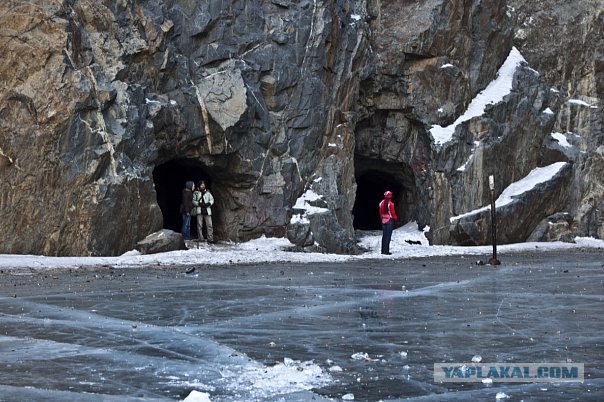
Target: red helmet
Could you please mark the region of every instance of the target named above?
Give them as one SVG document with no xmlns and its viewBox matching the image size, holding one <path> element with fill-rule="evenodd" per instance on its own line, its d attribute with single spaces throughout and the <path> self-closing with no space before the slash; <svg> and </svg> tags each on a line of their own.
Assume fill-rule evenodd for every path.
<svg viewBox="0 0 604 402">
<path fill-rule="evenodd" d="M 384 197 L 387 198 L 392 198 L 392 194 L 393 195 L 391 191 L 387 191 L 384 193 Z"/>
</svg>

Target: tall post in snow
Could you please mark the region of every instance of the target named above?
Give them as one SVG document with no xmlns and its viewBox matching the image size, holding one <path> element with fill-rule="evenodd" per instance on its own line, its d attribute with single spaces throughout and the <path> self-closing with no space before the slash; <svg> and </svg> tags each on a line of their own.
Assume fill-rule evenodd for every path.
<svg viewBox="0 0 604 402">
<path fill-rule="evenodd" d="M 492 258 L 489 259 L 488 263 L 491 265 L 500 265 L 500 262 L 497 258 L 497 243 L 496 220 L 496 213 L 495 196 L 494 189 L 495 191 L 494 180 L 494 176 L 490 174 L 489 179 L 489 185 L 491 201 L 491 232 L 493 253 Z"/>
</svg>

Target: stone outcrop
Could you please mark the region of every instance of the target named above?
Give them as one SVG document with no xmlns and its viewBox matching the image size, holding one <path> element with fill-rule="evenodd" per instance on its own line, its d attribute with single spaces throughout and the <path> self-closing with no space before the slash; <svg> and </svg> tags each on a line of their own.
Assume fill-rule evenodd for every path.
<svg viewBox="0 0 604 402">
<path fill-rule="evenodd" d="M 411 220 L 428 227 L 432 244 L 486 244 L 490 238 L 485 217 L 465 218 L 465 233 L 449 219 L 489 204 L 488 175 L 494 175 L 498 194 L 537 167 L 563 161 L 569 165 L 562 175 L 501 213 L 507 223 L 498 233 L 504 241 L 572 239 L 576 235 L 604 238 L 604 181 L 602 89 L 603 6 L 597 0 L 581 0 L 568 7 L 555 1 L 435 0 L 402 3 L 388 0 L 217 1 L 63 0 L 33 1 L 6 0 L 0 4 L 0 215 L 0 253 L 28 253 L 52 255 L 117 255 L 134 248 L 138 241 L 163 228 L 179 230 L 179 193 L 186 180 L 206 179 L 215 197 L 214 224 L 217 239 L 242 241 L 261 236 L 287 236 L 301 249 L 311 247 L 328 252 L 359 253 L 354 229 L 379 229 L 375 205 L 386 188 L 393 190 L 401 224 Z M 439 141 L 431 129 L 452 125 L 496 76 L 514 48 L 527 60 L 516 67 L 510 93 L 478 115 L 456 125 L 449 140 Z M 564 236 L 540 230 L 548 219 L 564 225 Z M 303 194 L 316 194 L 307 204 Z"/>
<path fill-rule="evenodd" d="M 571 164 L 565 163 L 551 179 L 539 184 L 502 205 L 496 208 L 496 222 L 497 242 L 505 244 L 517 242 L 517 239 L 529 239 L 535 241 L 545 240 L 549 236 L 553 237 L 548 240 L 562 240 L 562 236 L 553 239 L 554 232 L 538 227 L 543 225 L 542 220 L 549 222 L 559 220 L 553 214 L 566 204 L 569 194 L 571 174 Z M 452 217 L 450 233 L 454 244 L 465 245 L 490 244 L 491 240 L 492 217 L 490 208 L 481 208 L 475 213 L 459 217 Z"/>
</svg>

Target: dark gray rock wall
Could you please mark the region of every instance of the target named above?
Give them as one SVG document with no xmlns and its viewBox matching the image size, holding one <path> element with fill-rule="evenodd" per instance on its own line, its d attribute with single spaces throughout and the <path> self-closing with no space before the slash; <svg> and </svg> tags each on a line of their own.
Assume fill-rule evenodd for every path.
<svg viewBox="0 0 604 402">
<path fill-rule="evenodd" d="M 407 2 L 387 0 L 272 1 L 108 0 L 6 1 L 0 4 L 0 224 L 0 253 L 28 253 L 54 255 L 117 255 L 133 248 L 139 240 L 163 228 L 178 230 L 178 198 L 185 179 L 207 179 L 216 200 L 214 220 L 217 239 L 240 241 L 264 235 L 287 236 L 301 248 L 311 245 L 330 252 L 358 252 L 353 229 L 377 220 L 374 209 L 384 187 L 394 188 L 400 224 L 410 220 L 429 226 L 432 243 L 455 243 L 459 237 L 449 218 L 488 204 L 487 176 L 495 173 L 498 193 L 536 168 L 559 161 L 571 161 L 565 193 L 559 186 L 545 186 L 541 196 L 553 200 L 546 216 L 566 212 L 572 216 L 569 233 L 604 237 L 601 212 L 604 195 L 602 147 L 602 6 L 596 1 L 581 0 L 571 8 L 553 1 L 522 2 L 493 0 L 477 2 L 468 0 Z M 492 81 L 514 44 L 529 63 L 516 72 L 512 94 L 456 129 L 451 141 L 438 145 L 429 131 L 433 125 L 447 126 L 463 114 L 474 97 Z M 502 231 L 505 241 L 524 241 L 531 233 L 511 227 Z M 536 211 L 543 206 L 527 197 L 525 209 Z M 310 205 L 300 201 L 303 194 L 317 195 Z M 473 243 L 485 243 L 489 236 L 483 232 Z M 560 144 L 559 132 L 572 146 Z"/>
<path fill-rule="evenodd" d="M 136 241 L 161 228 L 169 211 L 161 210 L 152 173 L 157 167 L 174 160 L 212 180 L 216 204 L 215 228 L 220 239 L 244 240 L 264 234 L 284 236 L 295 201 L 310 183 L 325 172 L 325 199 L 348 237 L 353 238 L 350 210 L 354 201 L 353 170 L 346 167 L 353 157 L 343 152 L 353 144 L 353 136 L 339 134 L 348 124 L 346 116 L 356 102 L 358 69 L 363 66 L 367 39 L 364 18 L 364 2 L 334 1 L 324 2 L 304 1 L 298 2 L 86 1 L 4 2 L 0 9 L 6 29 L 1 35 L 5 57 L 2 68 L 2 132 L 0 146 L 2 157 L 3 228 L 17 228 L 2 243 L 2 252 L 60 254 L 117 254 L 132 248 Z M 335 143 L 342 162 L 330 163 L 331 143 Z"/>
</svg>

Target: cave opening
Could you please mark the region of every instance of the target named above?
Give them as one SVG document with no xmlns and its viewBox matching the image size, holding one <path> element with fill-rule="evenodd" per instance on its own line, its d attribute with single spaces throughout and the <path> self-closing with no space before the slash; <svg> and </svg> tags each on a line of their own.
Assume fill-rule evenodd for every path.
<svg viewBox="0 0 604 402">
<path fill-rule="evenodd" d="M 163 227 L 177 232 L 181 231 L 182 218 L 180 212 L 180 207 L 182 200 L 182 191 L 185 186 L 186 181 L 192 181 L 196 184 L 201 180 L 205 181 L 207 187 L 211 189 L 211 177 L 200 161 L 192 159 L 176 159 L 157 166 L 153 172 L 153 176 L 157 199 L 158 204 L 162 212 L 163 218 Z M 198 236 L 195 217 L 191 221 L 191 234 L 194 239 Z"/>
<path fill-rule="evenodd" d="M 378 204 L 383 198 L 384 193 L 387 189 L 393 192 L 393 200 L 398 220 L 396 227 L 400 227 L 415 217 L 416 198 L 415 183 L 413 172 L 410 167 L 402 163 L 393 163 L 356 156 L 355 161 L 355 176 L 357 187 L 355 202 L 353 209 L 353 227 L 357 230 L 382 230 L 382 225 L 379 217 Z"/>
</svg>

